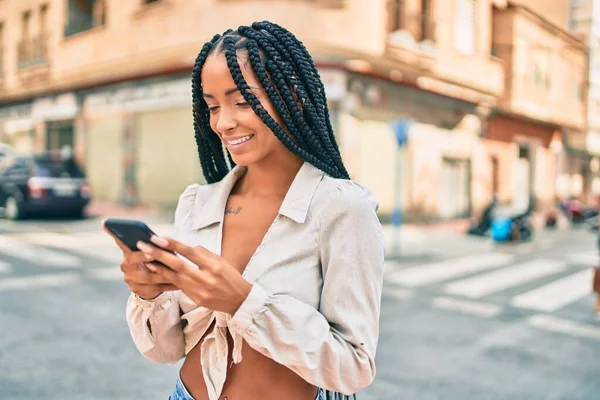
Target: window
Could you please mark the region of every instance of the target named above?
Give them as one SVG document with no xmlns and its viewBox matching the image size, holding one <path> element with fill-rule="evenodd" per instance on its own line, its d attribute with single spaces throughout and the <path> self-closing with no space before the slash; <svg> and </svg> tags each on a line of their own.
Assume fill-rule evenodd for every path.
<svg viewBox="0 0 600 400">
<path fill-rule="evenodd" d="M 47 30 L 47 20 L 48 8 L 48 4 L 45 4 L 40 7 L 39 20 L 39 27 L 40 27 L 39 31 L 41 35 L 45 35 Z"/>
<path fill-rule="evenodd" d="M 421 40 L 434 40 L 434 27 L 435 27 L 434 23 L 433 6 L 432 7 L 433 0 L 421 0 Z"/>
<path fill-rule="evenodd" d="M 105 24 L 106 7 L 104 0 L 69 0 L 67 21 L 65 27 L 65 36 L 68 36 L 83 32 Z"/>
<path fill-rule="evenodd" d="M 467 55 L 471 55 L 475 52 L 476 38 L 476 20 L 475 16 L 476 8 L 476 0 L 455 0 L 454 33 L 454 47 L 459 51 Z"/>
<path fill-rule="evenodd" d="M 0 21 L 0 76 L 4 76 L 4 27 L 4 23 Z M 1 153 L 0 156 L 1 158 Z"/>
<path fill-rule="evenodd" d="M 393 32 L 400 30 L 404 28 L 404 23 L 403 19 L 404 13 L 404 0 L 391 0 L 389 4 L 390 4 L 390 31 Z"/>
<path fill-rule="evenodd" d="M 30 28 L 31 12 L 27 11 L 23 13 L 22 18 L 22 33 L 21 38 L 24 42 L 30 38 Z"/>
</svg>

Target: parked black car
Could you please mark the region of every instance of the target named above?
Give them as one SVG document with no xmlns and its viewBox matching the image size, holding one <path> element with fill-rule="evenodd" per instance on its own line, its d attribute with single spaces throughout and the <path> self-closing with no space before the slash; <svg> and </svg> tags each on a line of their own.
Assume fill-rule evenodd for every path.
<svg viewBox="0 0 600 400">
<path fill-rule="evenodd" d="M 46 214 L 82 217 L 91 197 L 90 187 L 82 170 L 71 157 L 64 157 L 59 154 L 50 153 L 35 155 L 9 155 L 0 166 L 0 207 L 4 207 L 4 214 L 7 219 L 19 219 L 29 215 L 38 214 Z"/>
</svg>

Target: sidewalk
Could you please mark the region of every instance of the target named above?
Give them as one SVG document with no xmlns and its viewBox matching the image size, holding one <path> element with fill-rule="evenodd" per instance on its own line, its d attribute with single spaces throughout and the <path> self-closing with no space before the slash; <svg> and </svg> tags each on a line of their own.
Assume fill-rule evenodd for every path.
<svg viewBox="0 0 600 400">
<path fill-rule="evenodd" d="M 459 219 L 436 223 L 416 224 L 404 224 L 397 228 L 389 224 L 384 224 L 383 228 L 386 244 L 386 257 L 391 260 L 409 263 L 420 262 L 442 256 L 449 256 L 469 254 L 490 251 L 493 247 L 489 238 L 469 236 L 465 233 L 470 225 L 470 219 Z M 112 217 L 119 218 L 139 219 L 147 223 L 159 233 L 168 235 L 171 231 L 174 214 L 174 210 L 164 209 L 153 207 L 127 207 L 117 204 L 105 202 L 93 202 L 87 210 L 88 217 L 99 220 Z"/>
</svg>

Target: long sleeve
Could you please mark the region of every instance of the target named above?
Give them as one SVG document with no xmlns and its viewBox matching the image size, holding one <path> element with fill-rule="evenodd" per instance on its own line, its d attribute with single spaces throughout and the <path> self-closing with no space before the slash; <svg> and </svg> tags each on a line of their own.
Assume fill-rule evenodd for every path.
<svg viewBox="0 0 600 400">
<path fill-rule="evenodd" d="M 230 321 L 230 327 L 243 336 L 247 343 L 256 350 L 291 369 L 307 381 L 324 389 L 344 394 L 351 395 L 368 386 L 375 377 L 375 365 L 374 360 L 379 332 L 379 321 L 384 259 L 384 241 L 381 226 L 376 214 L 377 203 L 360 185 L 347 181 L 337 187 L 323 213 L 319 239 L 319 250 L 323 274 L 323 286 L 319 310 L 288 295 L 270 294 L 258 284 L 254 284 L 248 297 Z"/>
<path fill-rule="evenodd" d="M 126 313 L 127 321 L 132 338 L 137 348 L 146 358 L 160 363 L 173 364 L 180 360 L 185 355 L 185 342 L 181 312 L 177 292 L 164 292 L 154 300 L 145 300 L 132 293 L 128 298 Z M 181 195 L 175 212 L 174 225 L 174 236 L 177 237 L 192 209 L 198 185 L 190 185 Z"/>
<path fill-rule="evenodd" d="M 185 349 L 184 338 L 179 308 L 173 293 L 167 292 L 152 300 L 145 300 L 132 293 L 128 299 L 127 308 L 127 320 L 132 338 L 139 351 L 148 359 L 159 363 L 174 364 L 183 357 Z"/>
</svg>

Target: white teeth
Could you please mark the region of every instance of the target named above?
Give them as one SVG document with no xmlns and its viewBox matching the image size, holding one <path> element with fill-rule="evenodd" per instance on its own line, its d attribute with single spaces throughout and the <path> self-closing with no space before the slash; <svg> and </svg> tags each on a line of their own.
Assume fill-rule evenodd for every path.
<svg viewBox="0 0 600 400">
<path fill-rule="evenodd" d="M 230 141 L 228 141 L 228 144 L 233 145 L 241 144 L 242 143 L 250 139 L 252 135 L 247 135 L 249 136 L 242 137 L 242 138 Z"/>
</svg>

